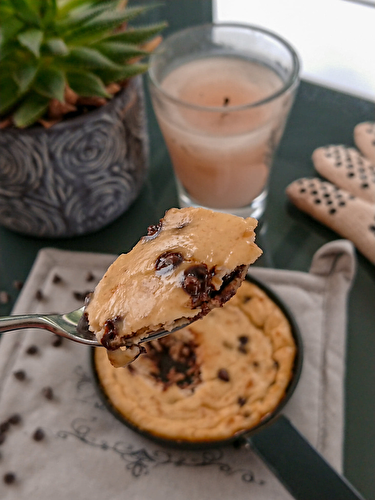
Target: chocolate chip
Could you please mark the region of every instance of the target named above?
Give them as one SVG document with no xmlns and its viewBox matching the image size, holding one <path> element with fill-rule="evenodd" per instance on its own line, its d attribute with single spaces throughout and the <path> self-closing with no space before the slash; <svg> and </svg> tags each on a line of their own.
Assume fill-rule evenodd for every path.
<svg viewBox="0 0 375 500">
<path fill-rule="evenodd" d="M 95 280 L 95 277 L 92 272 L 88 272 L 88 274 L 86 276 L 86 280 L 87 282 L 91 282 Z"/>
<path fill-rule="evenodd" d="M 22 419 L 20 415 L 18 414 L 14 414 L 9 417 L 8 422 L 13 425 L 18 425 L 21 421 Z"/>
<path fill-rule="evenodd" d="M 143 237 L 143 240 L 146 241 L 152 240 L 158 236 L 162 228 L 162 221 L 158 221 L 160 222 L 156 225 L 150 225 L 147 229 L 147 235 Z"/>
<path fill-rule="evenodd" d="M 182 263 L 184 259 L 182 254 L 178 252 L 165 252 L 156 259 L 155 266 L 156 271 L 164 270 L 166 272 L 170 270 L 171 271 L 177 267 Z"/>
<path fill-rule="evenodd" d="M 54 396 L 53 391 L 51 387 L 44 387 L 42 390 L 42 394 L 46 399 L 51 400 L 52 400 Z"/>
<path fill-rule="evenodd" d="M 55 347 L 59 347 L 61 346 L 63 342 L 63 338 L 60 336 L 56 335 L 52 342 L 52 346 Z"/>
<path fill-rule="evenodd" d="M 0 434 L 3 433 L 7 432 L 9 430 L 10 426 L 9 420 L 7 421 L 5 421 L 0 424 Z"/>
<path fill-rule="evenodd" d="M 24 381 L 26 378 L 26 374 L 24 370 L 19 370 L 13 373 L 15 378 L 20 381 Z"/>
<path fill-rule="evenodd" d="M 208 300 L 208 295 L 211 289 L 211 274 L 208 270 L 206 264 L 200 264 L 191 266 L 184 271 L 184 277 L 182 285 L 183 289 L 192 297 L 193 307 L 197 306 L 200 302 Z"/>
<path fill-rule="evenodd" d="M 258 368 L 259 366 L 259 362 L 255 361 L 251 364 L 253 364 L 253 367 Z"/>
<path fill-rule="evenodd" d="M 35 297 L 38 301 L 42 301 L 44 299 L 44 295 L 42 291 L 39 289 L 38 289 L 35 295 Z"/>
<path fill-rule="evenodd" d="M 248 352 L 247 348 L 245 346 L 241 345 L 238 347 L 238 351 L 244 354 L 247 354 Z"/>
<path fill-rule="evenodd" d="M 86 298 L 88 297 L 91 292 L 91 291 L 80 292 L 78 291 L 73 291 L 72 293 L 74 298 L 79 301 L 81 302 L 85 302 Z"/>
<path fill-rule="evenodd" d="M 306 189 L 305 188 L 301 188 L 300 191 L 300 193 L 305 193 L 306 191 Z"/>
<path fill-rule="evenodd" d="M 217 375 L 220 380 L 227 382 L 231 379 L 230 378 L 229 374 L 227 370 L 223 368 L 222 368 L 218 370 L 218 375 Z"/>
<path fill-rule="evenodd" d="M 369 184 L 367 183 L 363 183 L 361 186 L 362 190 L 363 189 L 369 188 Z"/>
<path fill-rule="evenodd" d="M 224 97 L 223 104 L 224 108 L 226 105 L 227 107 L 230 101 L 230 98 L 228 97 Z"/>
<path fill-rule="evenodd" d="M 107 349 L 113 349 L 112 345 L 112 341 L 117 337 L 118 333 L 117 326 L 117 322 L 121 320 L 121 318 L 120 317 L 116 317 L 112 319 L 108 319 L 104 324 L 104 333 L 101 340 L 102 345 Z"/>
<path fill-rule="evenodd" d="M 1 445 L 5 442 L 6 438 L 6 433 L 4 432 L 2 433 L 0 433 L 0 445 Z"/>
<path fill-rule="evenodd" d="M 248 343 L 249 339 L 250 338 L 246 335 L 243 335 L 238 338 L 238 339 L 241 345 L 246 345 Z"/>
<path fill-rule="evenodd" d="M 53 277 L 52 281 L 54 284 L 58 284 L 58 283 L 62 282 L 62 279 L 60 275 L 56 274 Z"/>
<path fill-rule="evenodd" d="M 5 304 L 9 303 L 10 299 L 10 295 L 5 291 L 0 291 L 0 304 Z"/>
<path fill-rule="evenodd" d="M 332 215 L 336 213 L 336 210 L 337 209 L 333 208 L 329 210 L 329 214 L 331 214 Z"/>
<path fill-rule="evenodd" d="M 320 204 L 321 202 L 321 200 L 319 199 L 315 199 L 314 202 L 316 204 Z"/>
<path fill-rule="evenodd" d="M 12 472 L 6 472 L 8 473 L 4 474 L 3 479 L 4 483 L 10 485 L 14 483 L 15 483 L 16 479 L 16 475 Z"/>
<path fill-rule="evenodd" d="M 13 283 L 14 290 L 15 289 L 19 291 L 23 288 L 23 282 L 18 280 L 15 280 Z"/>
<path fill-rule="evenodd" d="M 27 348 L 26 353 L 30 355 L 34 355 L 38 353 L 39 349 L 36 345 L 32 345 Z"/>
<path fill-rule="evenodd" d="M 241 407 L 245 405 L 247 400 L 246 398 L 240 396 L 239 398 L 238 396 L 237 402 L 239 405 Z"/>
<path fill-rule="evenodd" d="M 45 436 L 43 429 L 39 428 L 37 428 L 32 436 L 35 441 L 39 441 L 38 442 L 43 440 Z"/>
</svg>

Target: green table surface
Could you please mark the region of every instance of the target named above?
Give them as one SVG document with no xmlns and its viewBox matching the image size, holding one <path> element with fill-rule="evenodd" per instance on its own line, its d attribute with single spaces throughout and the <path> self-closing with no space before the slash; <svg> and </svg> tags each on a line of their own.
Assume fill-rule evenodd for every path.
<svg viewBox="0 0 375 500">
<path fill-rule="evenodd" d="M 314 252 L 324 244 L 340 236 L 303 214 L 289 204 L 285 195 L 285 187 L 296 178 L 315 175 L 311 158 L 314 148 L 328 144 L 340 144 L 353 145 L 353 129 L 357 123 L 374 119 L 374 103 L 302 81 L 272 171 L 266 217 L 267 225 L 266 238 L 262 241 L 265 254 L 259 265 L 307 272 Z M 129 250 L 145 232 L 148 225 L 156 223 L 168 208 L 177 206 L 177 196 L 170 161 L 146 91 L 150 142 L 150 163 L 148 177 L 139 197 L 125 214 L 101 231 L 85 236 L 69 239 L 38 239 L 17 234 L 0 227 L 0 289 L 8 292 L 12 298 L 8 304 L 0 304 L 0 315 L 9 314 L 18 293 L 13 284 L 16 280 L 25 281 L 38 251 L 44 247 L 118 254 Z M 368 500 L 375 500 L 375 267 L 358 253 L 357 273 L 350 295 L 348 309 L 348 332 L 345 389 L 346 393 L 345 420 L 344 474 Z M 194 9 L 190 8 L 189 0 L 178 0 L 168 3 L 160 18 L 169 18 L 169 31 L 177 30 L 187 24 L 197 24 L 210 19 L 211 13 L 210 1 L 194 2 Z"/>
</svg>

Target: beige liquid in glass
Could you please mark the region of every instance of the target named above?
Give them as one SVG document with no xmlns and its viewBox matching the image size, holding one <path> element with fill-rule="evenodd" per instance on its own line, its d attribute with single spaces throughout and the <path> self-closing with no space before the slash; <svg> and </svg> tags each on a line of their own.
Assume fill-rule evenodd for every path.
<svg viewBox="0 0 375 500">
<path fill-rule="evenodd" d="M 272 154 L 281 134 L 289 107 L 284 101 L 286 97 L 275 99 L 266 104 L 233 110 L 234 106 L 244 106 L 258 102 L 271 96 L 283 87 L 282 79 L 272 70 L 258 63 L 229 57 L 210 57 L 189 62 L 172 71 L 162 82 L 161 86 L 167 93 L 184 102 L 205 107 L 198 110 L 180 104 L 174 105 L 156 106 L 157 115 L 178 179 L 189 195 L 196 203 L 213 208 L 231 208 L 248 206 L 266 187 Z"/>
</svg>

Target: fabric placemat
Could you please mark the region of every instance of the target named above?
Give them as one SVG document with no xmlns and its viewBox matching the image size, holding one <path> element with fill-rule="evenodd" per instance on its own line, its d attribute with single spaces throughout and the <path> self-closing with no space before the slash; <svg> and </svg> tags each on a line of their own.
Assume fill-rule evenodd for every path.
<svg viewBox="0 0 375 500">
<path fill-rule="evenodd" d="M 244 448 L 236 449 L 232 446 L 204 451 L 183 451 L 160 446 L 126 428 L 104 407 L 97 393 L 89 361 L 89 348 L 64 339 L 60 346 L 53 334 L 39 330 L 23 330 L 3 335 L 0 344 L 0 499 L 5 500 L 36 499 L 40 500 L 135 499 L 210 500 L 220 498 L 271 500 L 284 500 L 292 498 L 254 452 Z M 339 472 L 342 468 L 343 423 L 347 295 L 355 272 L 355 258 L 352 244 L 344 239 L 323 246 L 314 256 L 309 273 L 252 267 L 251 274 L 272 288 L 282 299 L 294 315 L 301 330 L 304 344 L 304 363 L 298 387 L 284 411 L 298 429 Z M 64 251 L 48 248 L 40 251 L 12 314 L 66 312 L 81 306 L 83 294 L 92 289 L 116 256 L 110 255 Z M 16 476 L 13 484 L 5 484 L 4 475 L 10 472 Z M 22 371 L 25 376 L 24 380 L 16 373 Z"/>
</svg>

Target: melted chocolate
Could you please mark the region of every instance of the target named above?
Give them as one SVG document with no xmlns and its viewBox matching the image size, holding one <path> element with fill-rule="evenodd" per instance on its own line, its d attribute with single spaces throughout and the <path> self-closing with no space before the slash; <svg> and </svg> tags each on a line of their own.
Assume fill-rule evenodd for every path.
<svg viewBox="0 0 375 500">
<path fill-rule="evenodd" d="M 178 252 L 165 252 L 159 256 L 156 261 L 155 266 L 156 271 L 159 271 L 163 269 L 166 271 L 172 270 L 179 266 L 183 262 L 184 258 L 182 254 Z"/>
<path fill-rule="evenodd" d="M 203 302 L 207 302 L 209 299 L 209 295 L 213 288 L 211 283 L 212 273 L 208 269 L 206 264 L 200 264 L 191 266 L 185 270 L 184 275 L 182 286 L 186 293 L 187 293 L 191 296 L 193 308 L 199 305 Z"/>
<path fill-rule="evenodd" d="M 142 238 L 145 242 L 146 241 L 152 240 L 158 236 L 162 228 L 162 221 L 161 219 L 157 225 L 150 225 L 147 229 L 147 235 Z"/>
<path fill-rule="evenodd" d="M 171 336 L 160 339 L 147 345 L 147 356 L 154 362 L 155 369 L 151 374 L 157 381 L 163 384 L 165 389 L 171 385 L 175 384 L 182 388 L 187 388 L 194 389 L 200 382 L 200 369 L 197 363 L 195 351 L 197 345 L 192 341 L 182 341 Z"/>
<path fill-rule="evenodd" d="M 108 319 L 104 324 L 104 327 L 105 331 L 103 336 L 101 340 L 102 345 L 109 350 L 113 350 L 117 348 L 113 346 L 112 340 L 113 341 L 118 336 L 117 323 L 122 319 L 118 316 L 112 319 Z"/>
</svg>

